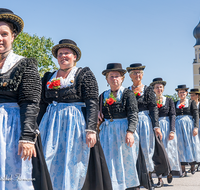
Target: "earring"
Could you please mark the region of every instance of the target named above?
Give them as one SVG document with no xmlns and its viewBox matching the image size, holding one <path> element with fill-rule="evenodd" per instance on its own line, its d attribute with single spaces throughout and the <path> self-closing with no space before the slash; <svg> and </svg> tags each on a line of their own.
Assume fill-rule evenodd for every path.
<svg viewBox="0 0 200 190">
<path fill-rule="evenodd" d="M 107 84 L 107 87 L 109 87 L 109 84 Z"/>
</svg>

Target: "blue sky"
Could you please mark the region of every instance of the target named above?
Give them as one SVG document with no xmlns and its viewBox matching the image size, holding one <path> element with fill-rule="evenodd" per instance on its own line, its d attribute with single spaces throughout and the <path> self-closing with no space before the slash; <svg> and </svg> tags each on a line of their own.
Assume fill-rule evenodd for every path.
<svg viewBox="0 0 200 190">
<path fill-rule="evenodd" d="M 169 0 L 165 1 L 161 0 L 125 0 L 121 1 L 117 0 L 70 0 L 59 0 L 55 1 L 49 0 L 36 0 L 32 1 L 22 0 L 1 1 L 1 7 L 10 9 L 16 14 L 23 18 L 25 24 L 24 31 L 32 35 L 35 34 L 41 37 L 44 36 L 52 39 L 55 44 L 58 44 L 59 40 L 65 38 L 74 40 L 82 52 L 82 58 L 76 65 L 82 67 L 89 66 L 94 73 L 99 84 L 99 91 L 102 92 L 108 88 L 105 78 L 101 73 L 106 67 L 107 63 L 117 62 L 122 64 L 124 69 L 131 64 L 139 62 L 147 66 L 144 71 L 143 84 L 149 85 L 154 77 L 162 77 L 167 83 L 164 94 L 174 94 L 178 84 L 186 84 L 188 87 L 193 88 L 193 70 L 192 63 L 195 56 L 194 51 L 195 38 L 193 36 L 193 30 L 200 20 L 200 0 Z M 127 73 L 123 85 L 126 88 L 132 84 Z"/>
</svg>

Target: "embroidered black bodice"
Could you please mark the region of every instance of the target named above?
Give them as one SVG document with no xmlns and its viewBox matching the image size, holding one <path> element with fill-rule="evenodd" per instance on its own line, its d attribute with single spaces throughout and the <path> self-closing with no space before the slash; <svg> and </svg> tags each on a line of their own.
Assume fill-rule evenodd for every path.
<svg viewBox="0 0 200 190">
<path fill-rule="evenodd" d="M 192 100 L 189 100 L 188 105 L 189 103 L 188 107 L 185 107 L 181 109 L 177 108 L 176 107 L 178 102 L 179 101 L 175 102 L 176 113 L 177 117 L 179 115 L 191 115 L 193 117 L 194 121 L 194 127 L 198 128 L 199 126 L 199 115 L 197 107 L 196 102 Z"/>
<path fill-rule="evenodd" d="M 86 129 L 95 130 L 96 130 L 97 123 L 98 109 L 98 87 L 96 79 L 94 75 L 91 70 L 87 67 L 83 68 L 78 68 L 77 73 L 76 71 L 74 83 L 70 86 L 65 88 L 57 89 L 47 89 L 47 83 L 55 72 L 51 73 L 52 72 L 46 72 L 42 80 L 42 93 L 40 107 L 40 113 L 38 117 L 38 122 L 39 124 L 42 118 L 42 117 L 46 110 L 46 107 L 54 101 L 58 102 L 69 103 L 80 102 L 84 102 L 86 105 L 86 109 L 81 110 L 84 112 L 87 124 Z"/>
<path fill-rule="evenodd" d="M 165 106 L 164 104 L 162 107 L 158 109 L 159 111 L 159 117 L 167 117 L 168 115 L 170 122 L 170 131 L 176 132 L 175 131 L 175 124 L 176 112 L 174 103 L 172 99 L 167 97 L 166 98 Z"/>
<path fill-rule="evenodd" d="M 128 120 L 128 129 L 127 131 L 135 132 L 137 126 L 138 118 L 138 113 L 137 102 L 134 93 L 130 90 L 125 88 L 123 92 L 121 100 L 113 103 L 112 105 L 104 104 L 104 95 L 102 98 L 102 112 L 104 116 L 105 119 L 111 119 L 109 113 L 110 112 L 112 118 L 114 119 L 127 118 Z M 104 94 L 103 92 L 102 95 Z"/>
<path fill-rule="evenodd" d="M 136 96 L 136 100 L 137 98 L 139 112 L 142 111 L 149 110 L 149 115 L 151 119 L 153 127 L 153 128 L 155 127 L 159 127 L 158 113 L 158 109 L 157 106 L 155 92 L 154 94 L 153 88 L 152 86 L 148 86 L 148 88 L 145 84 L 144 88 L 144 92 L 143 95 L 139 96 Z"/>
<path fill-rule="evenodd" d="M 37 60 L 33 59 L 24 58 L 19 61 L 10 69 L 5 73 L 0 74 L 0 103 L 10 103 L 17 102 L 20 108 L 21 133 L 20 140 L 35 141 L 36 131 L 38 127 L 36 121 L 39 110 L 39 105 L 41 90 L 41 83 L 39 74 L 37 68 Z"/>
</svg>

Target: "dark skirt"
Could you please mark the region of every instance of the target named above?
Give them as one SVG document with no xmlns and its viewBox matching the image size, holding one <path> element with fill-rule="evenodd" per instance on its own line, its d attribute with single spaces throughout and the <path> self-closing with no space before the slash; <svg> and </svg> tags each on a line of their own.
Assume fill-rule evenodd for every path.
<svg viewBox="0 0 200 190">
<path fill-rule="evenodd" d="M 37 138 L 36 145 L 35 143 L 37 157 L 32 157 L 33 170 L 32 171 L 32 178 L 36 180 L 33 180 L 33 185 L 35 189 L 36 190 L 53 190 L 51 181 L 49 173 L 47 167 L 44 157 L 42 147 L 41 138 L 39 134 Z"/>
<path fill-rule="evenodd" d="M 99 137 L 97 134 L 97 141 L 94 147 L 90 149 L 90 155 L 87 173 L 83 188 L 81 189 L 84 190 L 112 190 L 112 185 L 109 173 L 106 162 L 104 154 L 100 143 Z"/>
<path fill-rule="evenodd" d="M 155 135 L 155 149 L 153 157 L 154 165 L 155 165 L 154 168 L 155 172 L 157 176 L 161 175 L 164 176 L 169 175 L 167 174 L 171 173 L 171 169 L 167 153 L 166 152 L 165 148 L 162 141 Z"/>
</svg>

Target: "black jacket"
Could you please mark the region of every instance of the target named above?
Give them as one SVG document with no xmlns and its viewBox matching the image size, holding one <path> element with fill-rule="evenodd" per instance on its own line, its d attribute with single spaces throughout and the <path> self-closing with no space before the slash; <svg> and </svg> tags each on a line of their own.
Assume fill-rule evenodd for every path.
<svg viewBox="0 0 200 190">
<path fill-rule="evenodd" d="M 36 179 L 33 181 L 33 185 L 36 190 L 52 190 L 52 187 L 50 178 L 44 158 L 42 150 L 42 146 L 39 134 L 37 138 L 37 132 L 38 126 L 36 122 L 39 110 L 39 103 L 40 99 L 41 87 L 40 77 L 37 68 L 37 61 L 34 59 L 28 58 L 24 58 L 19 61 L 9 70 L 5 73 L 0 74 L 0 103 L 6 103 L 17 102 L 20 108 L 21 135 L 19 140 L 25 140 L 35 142 L 35 146 L 37 155 L 37 157 L 32 157 L 33 170 L 32 171 L 32 178 Z"/>
</svg>

